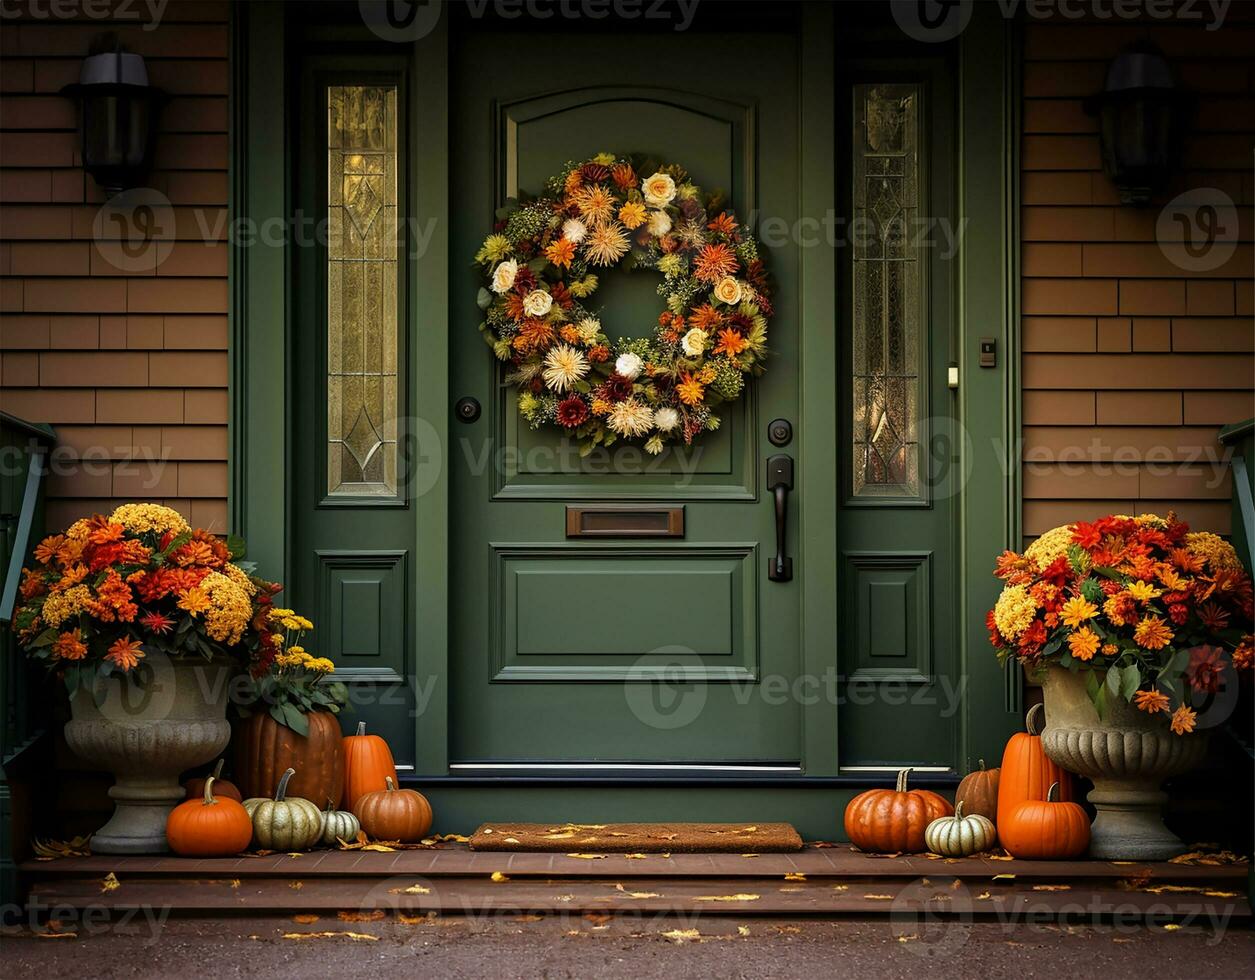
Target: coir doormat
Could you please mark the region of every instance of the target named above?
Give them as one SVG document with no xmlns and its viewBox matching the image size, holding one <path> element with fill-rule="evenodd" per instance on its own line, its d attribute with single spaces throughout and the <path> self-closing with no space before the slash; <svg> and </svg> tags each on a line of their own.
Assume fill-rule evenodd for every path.
<svg viewBox="0 0 1255 980">
<path fill-rule="evenodd" d="M 682 823 L 547 824 L 506 822 L 481 825 L 470 838 L 470 848 L 480 851 L 522 851 L 567 852 L 595 850 L 606 852 L 642 853 L 690 853 L 713 852 L 740 853 L 789 852 L 802 849 L 802 840 L 795 828 L 785 823 Z"/>
</svg>

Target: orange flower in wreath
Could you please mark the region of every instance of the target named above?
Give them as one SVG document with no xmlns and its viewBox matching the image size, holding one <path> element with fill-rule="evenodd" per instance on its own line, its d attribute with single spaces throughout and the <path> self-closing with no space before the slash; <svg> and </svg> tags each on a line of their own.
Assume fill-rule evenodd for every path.
<svg viewBox="0 0 1255 980">
<path fill-rule="evenodd" d="M 749 341 L 733 328 L 724 328 L 719 331 L 719 341 L 715 348 L 715 353 L 722 353 L 734 358 L 749 346 Z"/>
<path fill-rule="evenodd" d="M 700 404 L 704 396 L 704 386 L 700 380 L 685 371 L 680 382 L 675 387 L 675 391 L 682 402 L 691 407 Z"/>
</svg>

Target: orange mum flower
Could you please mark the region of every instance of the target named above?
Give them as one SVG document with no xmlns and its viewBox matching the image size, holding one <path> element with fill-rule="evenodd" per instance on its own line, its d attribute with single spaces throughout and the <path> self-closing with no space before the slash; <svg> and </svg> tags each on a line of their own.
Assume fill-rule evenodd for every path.
<svg viewBox="0 0 1255 980">
<path fill-rule="evenodd" d="M 121 540 L 124 533 L 124 528 L 121 524 L 102 521 L 101 525 L 90 533 L 89 540 L 92 544 L 105 544 Z"/>
<path fill-rule="evenodd" d="M 737 331 L 731 328 L 724 328 L 719 331 L 719 341 L 715 348 L 715 354 L 723 353 L 733 358 L 748 347 L 748 341 Z"/>
<path fill-rule="evenodd" d="M 42 564 L 48 565 L 53 561 L 64 544 L 66 538 L 59 534 L 47 537 L 37 545 L 34 551 L 34 557 Z"/>
<path fill-rule="evenodd" d="M 731 236 L 738 226 L 730 212 L 725 211 L 709 222 L 707 227 L 715 232 Z"/>
<path fill-rule="evenodd" d="M 209 544 L 203 541 L 192 540 L 177 550 L 170 556 L 178 566 L 202 565 L 212 564 L 216 558 L 214 552 Z"/>
<path fill-rule="evenodd" d="M 1193 732 L 1196 724 L 1196 712 L 1183 704 L 1172 714 L 1171 729 L 1175 734 L 1181 735 Z"/>
<path fill-rule="evenodd" d="M 1202 561 L 1185 547 L 1175 548 L 1171 551 L 1172 562 L 1182 571 L 1189 573 L 1196 573 L 1202 570 Z"/>
<path fill-rule="evenodd" d="M 691 326 L 705 330 L 709 332 L 719 327 L 724 321 L 724 315 L 709 303 L 707 303 L 692 310 L 688 318 Z"/>
<path fill-rule="evenodd" d="M 1134 634 L 1135 641 L 1145 649 L 1158 650 L 1168 645 L 1173 639 L 1172 631 L 1162 618 L 1157 616 L 1147 616 L 1137 623 Z"/>
<path fill-rule="evenodd" d="M 700 380 L 685 372 L 680 383 L 675 386 L 676 394 L 685 405 L 694 406 L 700 404 L 704 396 L 704 387 Z"/>
<path fill-rule="evenodd" d="M 1077 659 L 1089 661 L 1099 649 L 1100 641 L 1096 633 L 1086 625 L 1071 633 L 1068 640 L 1071 654 Z"/>
<path fill-rule="evenodd" d="M 575 244 L 564 238 L 559 238 L 551 243 L 545 250 L 545 257 L 557 267 L 569 266 L 575 254 Z"/>
<path fill-rule="evenodd" d="M 1140 710 L 1148 713 L 1167 712 L 1170 706 L 1170 700 L 1168 696 L 1157 690 L 1138 690 L 1134 696 L 1134 704 Z"/>
<path fill-rule="evenodd" d="M 699 280 L 713 284 L 725 277 L 731 275 L 740 267 L 731 247 L 724 243 L 706 245 L 694 260 L 694 274 Z"/>
<path fill-rule="evenodd" d="M 209 609 L 211 604 L 207 594 L 197 586 L 187 589 L 181 593 L 177 605 L 194 617 L 199 613 Z"/>
<path fill-rule="evenodd" d="M 553 327 L 547 322 L 533 317 L 525 322 L 521 331 L 513 340 L 514 349 L 525 352 L 538 348 L 542 349 L 549 346 L 553 342 L 555 335 Z"/>
<path fill-rule="evenodd" d="M 52 649 L 55 656 L 65 660 L 81 660 L 86 656 L 87 648 L 81 641 L 77 631 L 61 633 L 53 645 Z"/>
<path fill-rule="evenodd" d="M 636 187 L 638 183 L 638 178 L 632 166 L 628 164 L 618 164 L 612 168 L 611 175 L 614 183 L 620 188 L 625 190 Z"/>
<path fill-rule="evenodd" d="M 123 670 L 128 671 L 134 668 L 145 655 L 141 648 L 142 644 L 139 640 L 126 637 L 121 637 L 113 643 L 104 658 Z"/>
<path fill-rule="evenodd" d="M 568 343 L 573 344 L 579 343 L 581 339 L 581 334 L 576 328 L 568 324 L 563 326 L 559 332 L 562 339 Z"/>
</svg>

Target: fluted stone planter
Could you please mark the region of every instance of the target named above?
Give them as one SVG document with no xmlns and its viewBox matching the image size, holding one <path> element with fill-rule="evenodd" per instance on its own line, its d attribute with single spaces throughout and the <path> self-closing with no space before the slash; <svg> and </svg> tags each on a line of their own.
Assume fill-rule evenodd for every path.
<svg viewBox="0 0 1255 980">
<path fill-rule="evenodd" d="M 1051 665 L 1041 675 L 1047 723 L 1041 737 L 1044 754 L 1065 769 L 1092 779 L 1095 788 L 1087 796 L 1098 812 L 1091 828 L 1090 857 L 1119 860 L 1165 860 L 1186 850 L 1182 842 L 1163 825 L 1161 810 L 1168 797 L 1160 788 L 1163 780 L 1196 767 L 1202 760 L 1207 747 L 1206 734 L 1176 735 L 1169 730 L 1164 714 L 1150 715 L 1117 698 L 1108 700 L 1105 719 L 1100 720 L 1086 690 L 1084 675 Z"/>
<path fill-rule="evenodd" d="M 225 716 L 232 665 L 198 660 L 176 661 L 152 650 L 129 677 L 113 676 L 97 679 L 94 691 L 86 684 L 71 699 L 71 719 L 64 732 L 70 748 L 84 760 L 114 774 L 116 782 L 109 792 L 116 808 L 110 820 L 92 836 L 90 846 L 94 853 L 129 854 L 165 853 L 169 850 L 165 829 L 168 813 L 186 795 L 178 780 L 181 772 L 216 758 L 228 744 L 231 730 Z"/>
</svg>

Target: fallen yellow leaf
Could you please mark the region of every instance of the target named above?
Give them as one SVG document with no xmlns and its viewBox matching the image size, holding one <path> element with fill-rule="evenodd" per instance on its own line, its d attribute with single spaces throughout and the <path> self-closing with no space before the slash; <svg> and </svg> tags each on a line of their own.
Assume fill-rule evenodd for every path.
<svg viewBox="0 0 1255 980">
<path fill-rule="evenodd" d="M 761 896 L 757 894 L 745 893 L 717 896 L 697 896 L 693 900 L 699 902 L 746 902 L 759 900 Z"/>
<path fill-rule="evenodd" d="M 597 853 L 570 853 L 565 856 L 570 858 L 590 860 L 603 859 L 608 855 Z"/>
<path fill-rule="evenodd" d="M 394 888 L 389 890 L 389 894 L 430 894 L 430 889 L 420 884 L 415 884 L 405 888 Z"/>
<path fill-rule="evenodd" d="M 1004 873 L 993 876 L 992 880 L 996 881 L 1001 880 L 1015 880 L 1016 876 L 1015 874 L 1010 874 Z"/>
<path fill-rule="evenodd" d="M 647 855 L 643 853 L 629 853 L 622 856 L 626 859 L 646 859 Z"/>
<path fill-rule="evenodd" d="M 293 880 L 289 882 L 288 887 L 293 890 L 299 890 L 303 888 L 303 881 L 297 880 Z"/>
<path fill-rule="evenodd" d="M 990 900 L 991 896 L 990 892 L 986 891 L 977 896 L 977 900 Z"/>
<path fill-rule="evenodd" d="M 495 871 L 490 875 L 492 882 L 500 883 L 510 881 L 509 876 L 499 871 Z"/>
<path fill-rule="evenodd" d="M 664 932 L 660 935 L 678 944 L 693 940 L 698 940 L 702 937 L 697 929 L 677 929 Z"/>
<path fill-rule="evenodd" d="M 71 932 L 43 932 L 39 933 L 36 933 L 36 938 L 77 938 L 77 933 Z"/>
<path fill-rule="evenodd" d="M 1163 931 L 1175 931 L 1181 928 L 1179 924 L 1173 923 L 1167 923 L 1162 926 Z"/>
<path fill-rule="evenodd" d="M 784 880 L 789 881 L 803 881 L 807 880 L 805 873 L 794 872 L 784 874 Z"/>
<path fill-rule="evenodd" d="M 353 922 L 376 921 L 385 917 L 385 912 L 381 909 L 374 909 L 376 910 L 354 912 L 348 911 L 341 911 L 337 913 L 337 917 L 340 921 L 349 922 Z"/>
<path fill-rule="evenodd" d="M 293 921 L 299 924 L 310 924 L 319 920 L 319 916 L 311 914 L 299 914 L 293 916 L 292 922 Z"/>
<path fill-rule="evenodd" d="M 109 872 L 101 882 L 101 892 L 106 893 L 120 888 L 120 883 L 114 872 Z"/>
<path fill-rule="evenodd" d="M 862 898 L 869 900 L 892 900 L 894 896 L 887 894 L 876 894 L 864 894 Z"/>
<path fill-rule="evenodd" d="M 743 925 L 737 927 L 738 931 L 738 935 L 743 937 L 747 937 L 751 935 L 750 927 Z"/>
<path fill-rule="evenodd" d="M 373 935 L 347 931 L 325 931 L 321 932 L 301 933 L 283 933 L 283 938 L 291 940 L 299 940 L 313 938 L 328 938 L 343 937 L 358 941 L 378 941 L 379 937 Z"/>
<path fill-rule="evenodd" d="M 1049 892 L 1070 890 L 1071 886 L 1067 884 L 1041 884 L 1032 886 L 1032 890 Z"/>
</svg>

